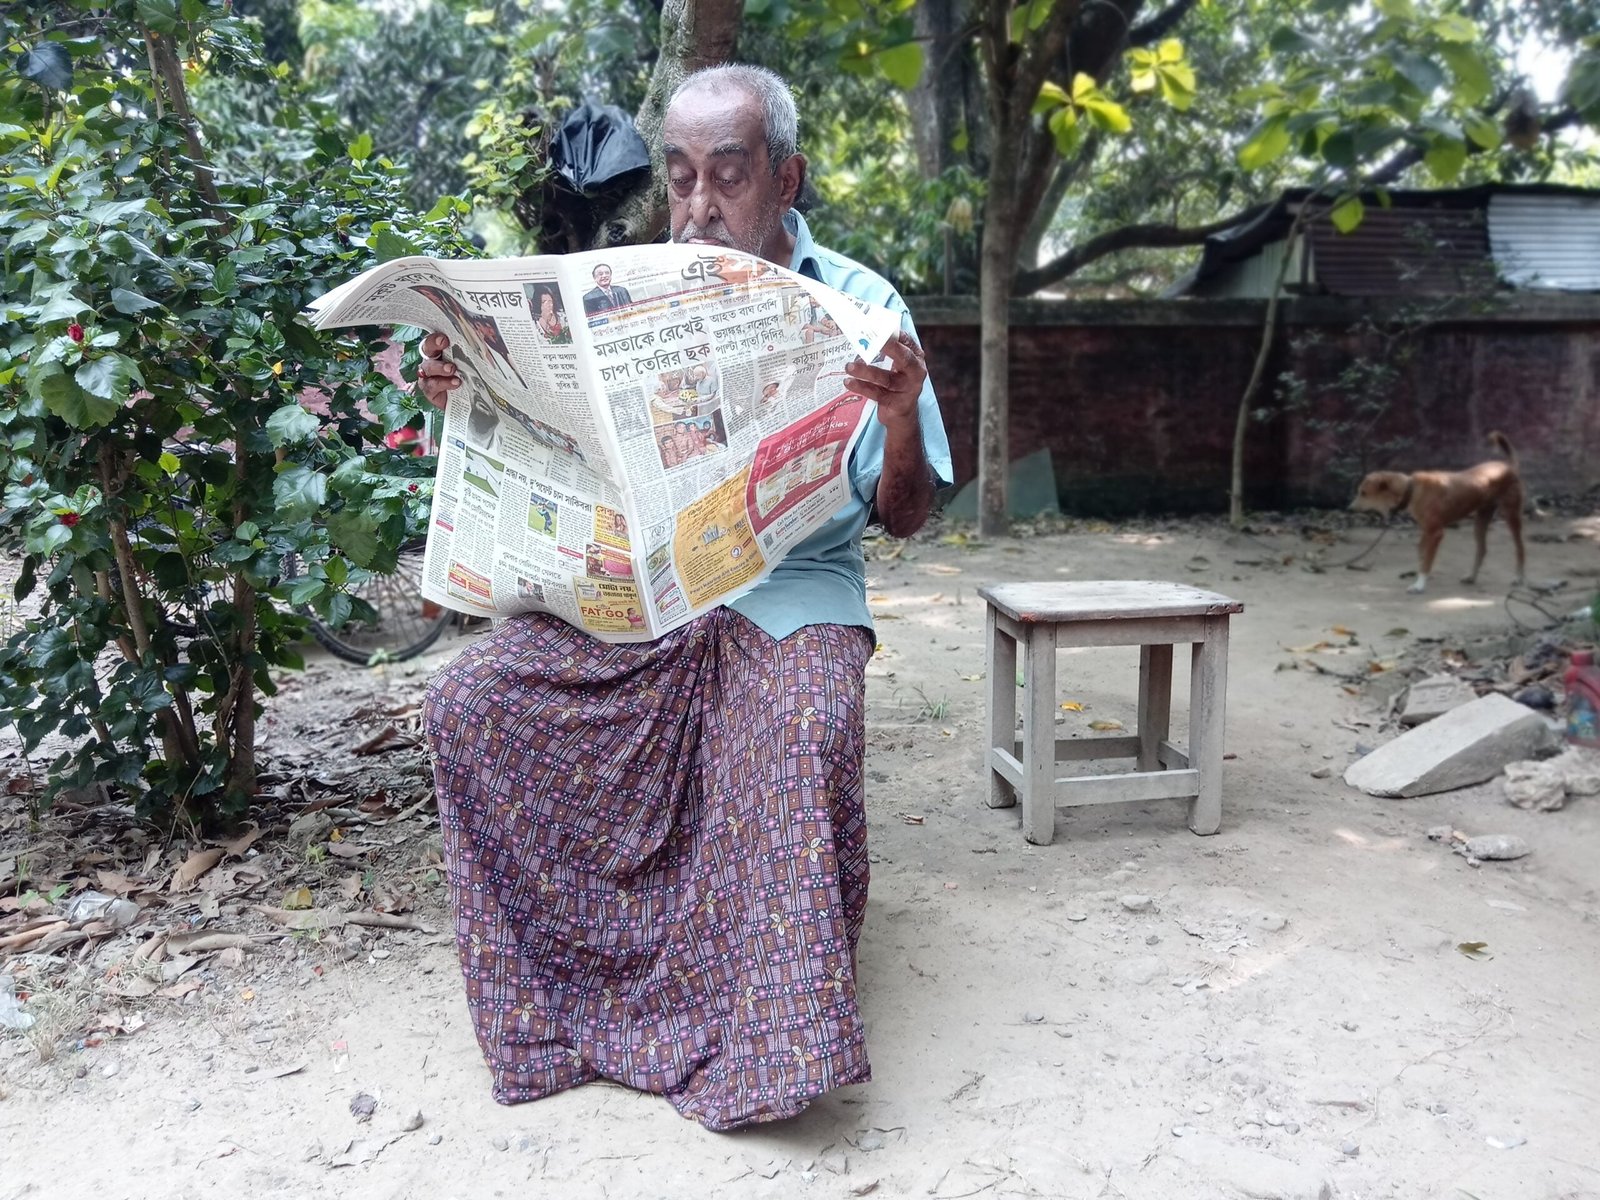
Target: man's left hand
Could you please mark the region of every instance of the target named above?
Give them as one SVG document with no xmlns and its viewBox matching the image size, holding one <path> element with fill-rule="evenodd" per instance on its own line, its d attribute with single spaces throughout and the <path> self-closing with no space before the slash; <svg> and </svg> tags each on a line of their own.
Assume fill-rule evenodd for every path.
<svg viewBox="0 0 1600 1200">
<path fill-rule="evenodd" d="M 925 357 L 921 347 L 910 334 L 902 331 L 885 348 L 883 354 L 888 360 L 889 366 L 875 366 L 858 359 L 847 366 L 846 375 L 853 392 L 878 404 L 878 418 L 885 427 L 900 425 L 914 427 L 918 421 L 920 395 L 928 374 Z"/>
</svg>

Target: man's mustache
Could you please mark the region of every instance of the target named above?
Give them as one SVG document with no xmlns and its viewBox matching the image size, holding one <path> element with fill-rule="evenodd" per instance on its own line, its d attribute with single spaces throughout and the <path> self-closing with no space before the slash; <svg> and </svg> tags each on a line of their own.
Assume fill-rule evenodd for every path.
<svg viewBox="0 0 1600 1200">
<path fill-rule="evenodd" d="M 726 242 L 731 241 L 731 235 L 725 224 L 719 220 L 713 222 L 702 228 L 689 221 L 679 232 L 676 238 L 677 242 L 686 242 L 695 238 L 709 239 Z"/>
</svg>

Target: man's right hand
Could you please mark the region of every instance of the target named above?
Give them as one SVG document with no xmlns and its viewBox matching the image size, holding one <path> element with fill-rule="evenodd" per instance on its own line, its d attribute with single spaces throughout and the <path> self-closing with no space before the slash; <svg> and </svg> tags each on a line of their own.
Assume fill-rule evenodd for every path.
<svg viewBox="0 0 1600 1200">
<path fill-rule="evenodd" d="M 462 380 L 455 366 L 443 357 L 450 344 L 448 337 L 435 332 L 426 336 L 421 345 L 423 360 L 418 370 L 417 385 L 422 397 L 436 407 L 443 409 L 450 393 L 461 385 Z"/>
</svg>

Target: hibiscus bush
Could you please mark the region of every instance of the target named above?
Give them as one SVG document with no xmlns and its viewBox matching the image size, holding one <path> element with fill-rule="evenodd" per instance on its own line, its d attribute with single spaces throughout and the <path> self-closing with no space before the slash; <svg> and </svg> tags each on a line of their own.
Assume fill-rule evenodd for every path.
<svg viewBox="0 0 1600 1200">
<path fill-rule="evenodd" d="M 317 333 L 298 317 L 307 302 L 380 259 L 415 252 L 463 253 L 464 202 L 448 198 L 423 217 L 404 212 L 401 172 L 296 90 L 286 71 L 262 63 L 255 28 L 208 0 L 21 3 L 0 8 L 0 202 L 0 483 L 0 550 L 20 567 L 12 632 L 0 648 L 0 722 L 13 725 L 30 753 L 51 738 L 48 795 L 105 782 L 150 813 L 210 821 L 239 814 L 255 794 L 255 722 L 274 667 L 299 665 L 305 606 L 338 625 L 360 604 L 348 592 L 371 573 L 394 569 L 396 547 L 425 524 L 431 462 L 383 449 L 383 434 L 417 420 L 416 401 L 372 368 L 371 347 L 352 334 Z M 258 124 L 255 147 L 205 120 L 207 96 L 223 111 L 243 95 Z"/>
</svg>

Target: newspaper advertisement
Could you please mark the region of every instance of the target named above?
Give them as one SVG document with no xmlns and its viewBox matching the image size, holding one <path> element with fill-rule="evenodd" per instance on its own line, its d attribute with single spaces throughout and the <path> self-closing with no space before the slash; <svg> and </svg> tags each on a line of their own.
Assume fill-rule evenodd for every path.
<svg viewBox="0 0 1600 1200">
<path fill-rule="evenodd" d="M 443 334 L 463 383 L 450 394 L 444 417 L 421 589 L 426 599 L 475 616 L 545 611 L 611 643 L 653 640 L 750 588 L 849 500 L 849 454 L 874 405 L 851 392 L 844 369 L 856 356 L 872 360 L 900 328 L 898 316 L 750 255 L 713 246 L 659 245 L 565 255 L 493 260 L 395 259 L 320 297 L 307 313 L 317 328 L 365 324 L 408 325 Z"/>
</svg>

